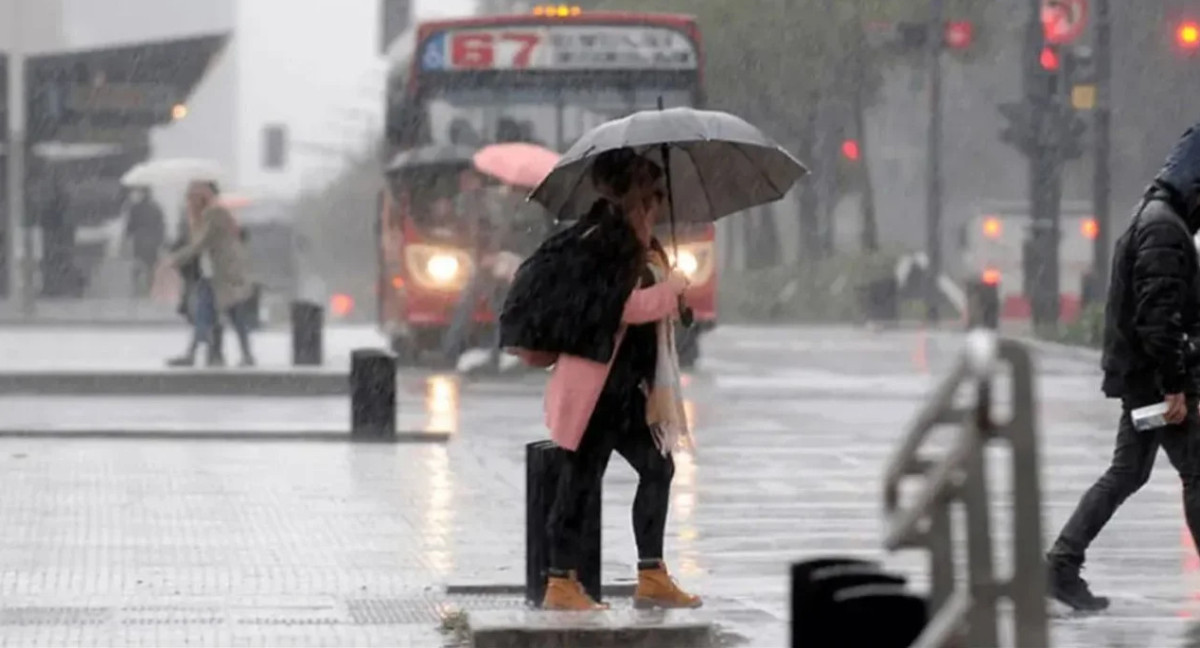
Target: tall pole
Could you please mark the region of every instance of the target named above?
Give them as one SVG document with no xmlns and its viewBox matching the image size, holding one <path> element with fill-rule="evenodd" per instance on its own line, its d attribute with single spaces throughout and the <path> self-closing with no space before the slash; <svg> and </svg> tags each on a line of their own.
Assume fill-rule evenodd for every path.
<svg viewBox="0 0 1200 648">
<path fill-rule="evenodd" d="M 1111 16 L 1109 0 L 1094 0 L 1096 24 L 1096 39 L 1094 56 L 1097 96 L 1094 115 L 1094 148 L 1093 209 L 1099 232 L 1094 240 L 1092 283 L 1092 296 L 1099 301 L 1107 285 L 1110 243 L 1111 212 L 1110 186 L 1111 106 L 1111 65 L 1112 61 L 1111 42 Z"/>
<path fill-rule="evenodd" d="M 13 290 L 16 277 L 20 276 L 20 301 L 22 312 L 27 318 L 34 315 L 32 232 L 25 222 L 26 152 L 25 58 L 22 41 L 21 18 L 21 0 L 10 0 L 12 4 L 10 16 L 10 44 L 8 56 L 7 85 L 8 139 L 5 153 L 7 157 L 8 231 L 9 251 L 8 249 L 10 299 L 17 297 L 17 291 Z M 19 266 L 17 260 L 19 251 L 23 252 Z M 20 242 L 16 236 L 18 231 L 22 233 Z"/>
<path fill-rule="evenodd" d="M 944 0 L 932 0 L 927 37 L 927 61 L 930 77 L 929 98 L 930 102 L 927 153 L 927 192 L 926 196 L 927 218 L 926 223 L 927 237 L 926 245 L 929 263 L 925 289 L 927 313 L 927 322 L 932 325 L 937 323 L 939 318 L 939 296 L 938 280 L 942 271 L 941 228 L 942 212 L 941 144 L 942 113 L 941 88 L 941 54 L 943 47 Z"/>
<path fill-rule="evenodd" d="M 1058 71 L 1044 69 L 1039 59 L 1046 44 L 1045 29 L 1041 19 L 1042 0 L 1029 0 L 1030 16 L 1027 34 L 1025 90 L 1031 110 L 1031 126 L 1034 142 L 1029 171 L 1031 241 L 1025 249 L 1026 288 L 1031 298 L 1033 326 L 1037 332 L 1049 332 L 1057 328 L 1059 316 L 1059 214 L 1061 205 L 1062 145 L 1064 87 L 1067 79 L 1062 78 L 1063 64 Z"/>
</svg>

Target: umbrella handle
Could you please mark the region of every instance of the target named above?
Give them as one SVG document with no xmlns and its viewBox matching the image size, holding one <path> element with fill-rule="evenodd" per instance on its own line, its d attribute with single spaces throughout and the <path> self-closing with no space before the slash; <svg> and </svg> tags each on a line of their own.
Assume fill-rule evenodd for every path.
<svg viewBox="0 0 1200 648">
<path fill-rule="evenodd" d="M 662 155 L 668 205 L 669 222 L 671 241 L 675 259 L 678 259 L 678 244 L 676 234 L 676 222 L 674 210 L 672 179 L 670 165 L 670 147 L 664 143 L 660 150 Z M 680 317 L 680 321 L 684 327 L 689 328 L 694 324 L 694 311 L 685 302 L 684 298 L 680 294 L 678 304 L 678 309 Z M 664 109 L 663 97 L 659 95 L 657 102 L 657 106 L 660 111 Z"/>
</svg>

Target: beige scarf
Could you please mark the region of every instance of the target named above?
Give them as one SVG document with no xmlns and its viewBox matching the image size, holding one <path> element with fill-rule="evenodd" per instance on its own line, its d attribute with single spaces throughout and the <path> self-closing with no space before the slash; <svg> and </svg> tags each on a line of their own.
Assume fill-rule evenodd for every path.
<svg viewBox="0 0 1200 648">
<path fill-rule="evenodd" d="M 694 449 L 694 443 L 690 432 L 682 398 L 681 375 L 675 340 L 675 322 L 677 318 L 673 316 L 656 321 L 657 358 L 654 384 L 649 386 L 647 396 L 647 422 L 662 455 L 666 456 L 677 448 Z M 651 255 L 652 260 L 649 266 L 658 282 L 665 281 L 669 270 L 658 255 Z"/>
</svg>

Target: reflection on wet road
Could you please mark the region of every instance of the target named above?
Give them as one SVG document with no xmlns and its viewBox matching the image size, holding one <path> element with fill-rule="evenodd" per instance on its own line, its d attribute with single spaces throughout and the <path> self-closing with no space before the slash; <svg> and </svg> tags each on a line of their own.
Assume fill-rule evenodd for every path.
<svg viewBox="0 0 1200 648">
<path fill-rule="evenodd" d="M 362 645 L 424 645 L 440 599 L 428 588 L 450 584 L 520 584 L 524 578 L 524 443 L 543 437 L 540 376 L 467 379 L 441 374 L 404 373 L 399 411 L 402 428 L 454 431 L 449 445 L 364 445 L 73 441 L 28 439 L 0 441 L 0 595 L 8 609 L 98 610 L 105 620 L 85 627 L 58 621 L 0 629 L 18 645 L 76 636 L 80 643 L 278 644 L 301 641 Z M 708 340 L 702 369 L 687 378 L 687 416 L 695 425 L 696 449 L 678 454 L 666 553 L 682 583 L 708 596 L 710 614 L 735 621 L 757 646 L 783 646 L 787 614 L 787 566 L 798 558 L 833 553 L 880 557 L 879 478 L 883 463 L 921 397 L 957 348 L 957 335 L 833 330 L 725 327 Z M 1200 607 L 1198 562 L 1182 529 L 1178 479 L 1162 468 L 1097 542 L 1087 574 L 1098 591 L 1115 596 L 1113 611 L 1098 618 L 1056 620 L 1056 646 L 1172 646 Z M 1067 356 L 1041 357 L 1045 533 L 1055 532 L 1110 455 L 1115 407 L 1098 399 L 1095 365 Z M 233 426 L 249 420 L 344 426 L 349 413 L 344 399 L 48 399 L 0 398 L 0 418 L 28 416 L 33 407 L 42 421 L 103 421 L 112 426 L 186 420 Z M 635 558 L 628 514 L 636 480 L 632 471 L 619 460 L 611 463 L 604 491 L 605 580 L 630 579 Z M 224 621 L 215 625 L 138 622 L 165 601 L 191 619 L 202 609 Z M 912 553 L 887 558 L 923 587 L 925 561 Z M 1006 486 L 1005 470 L 992 474 L 996 493 Z"/>
</svg>

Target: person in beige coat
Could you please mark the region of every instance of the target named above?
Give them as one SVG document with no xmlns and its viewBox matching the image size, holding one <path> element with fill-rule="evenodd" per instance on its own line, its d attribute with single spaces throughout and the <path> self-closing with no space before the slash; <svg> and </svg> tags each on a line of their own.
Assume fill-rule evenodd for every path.
<svg viewBox="0 0 1200 648">
<path fill-rule="evenodd" d="M 193 306 L 195 333 L 192 344 L 187 354 L 174 364 L 191 365 L 198 344 L 213 345 L 213 328 L 222 314 L 227 315 L 237 333 L 242 353 L 242 366 L 253 366 L 254 360 L 249 339 L 251 298 L 254 290 L 247 273 L 248 259 L 235 220 L 228 210 L 216 203 L 219 192 L 216 183 L 197 181 L 189 186 L 187 196 L 189 219 L 189 238 L 188 243 L 171 255 L 170 262 L 177 267 L 199 258 L 202 275 L 196 286 Z M 224 360 L 217 357 L 213 363 L 220 364 Z"/>
</svg>

